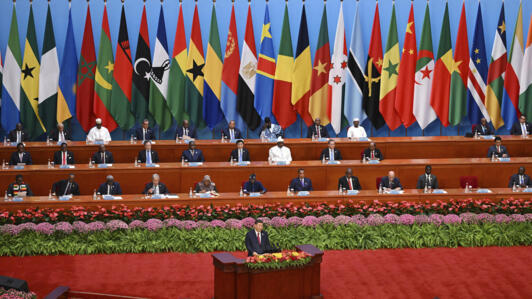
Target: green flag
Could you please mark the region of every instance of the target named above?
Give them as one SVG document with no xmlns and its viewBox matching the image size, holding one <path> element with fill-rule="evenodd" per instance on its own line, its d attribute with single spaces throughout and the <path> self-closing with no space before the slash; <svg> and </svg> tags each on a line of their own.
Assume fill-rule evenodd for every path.
<svg viewBox="0 0 532 299">
<path fill-rule="evenodd" d="M 451 76 L 449 107 L 449 120 L 450 124 L 455 126 L 458 125 L 467 113 L 467 85 L 469 66 L 469 54 L 466 19 L 465 12 L 465 4 L 463 4 L 455 49 L 453 69 Z"/>
<path fill-rule="evenodd" d="M 170 69 L 170 82 L 173 82 L 168 87 L 168 102 L 170 109 L 179 126 L 184 118 L 185 113 L 184 109 L 186 78 L 187 48 L 184 25 L 182 6 L 180 5 L 179 15 L 176 33 L 174 42 L 173 57 Z"/>
</svg>

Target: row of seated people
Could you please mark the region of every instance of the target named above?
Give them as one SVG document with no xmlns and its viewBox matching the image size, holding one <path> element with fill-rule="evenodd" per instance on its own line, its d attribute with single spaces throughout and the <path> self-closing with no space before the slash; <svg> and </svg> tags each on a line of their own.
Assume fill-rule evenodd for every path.
<svg viewBox="0 0 532 299">
<path fill-rule="evenodd" d="M 51 190 L 52 194 L 60 196 L 67 195 L 80 195 L 80 189 L 79 184 L 75 182 L 75 174 L 70 174 L 68 178 L 54 183 Z M 6 192 L 7 196 L 32 196 L 33 194 L 29 185 L 25 183 L 22 175 L 18 174 L 15 178 L 15 182 L 10 184 Z M 417 189 L 439 189 L 438 179 L 432 172 L 432 165 L 427 165 L 423 174 L 419 176 L 416 186 Z M 297 177 L 291 180 L 288 188 L 293 192 L 306 191 L 313 191 L 312 180 L 305 176 L 305 172 L 302 168 L 298 170 Z M 358 177 L 354 176 L 351 168 L 348 168 L 343 176 L 338 179 L 338 189 L 347 190 L 362 190 Z M 122 190 L 119 183 L 115 181 L 113 175 L 108 175 L 105 182 L 101 184 L 95 192 L 104 195 L 122 195 Z M 152 181 L 146 184 L 142 194 L 168 194 L 170 192 L 166 185 L 161 182 L 158 174 L 152 175 Z M 520 167 L 517 173 L 511 176 L 508 187 L 525 188 L 532 185 L 532 180 L 525 172 L 525 167 Z M 403 186 L 394 171 L 389 171 L 387 176 L 380 178 L 380 186 L 385 190 L 402 190 Z M 267 190 L 262 183 L 258 181 L 255 174 L 251 174 L 248 181 L 241 186 L 244 193 L 248 194 L 253 193 L 265 193 Z M 199 193 L 217 193 L 216 185 L 211 179 L 209 175 L 205 175 L 203 179 L 195 185 L 194 192 Z"/>
<path fill-rule="evenodd" d="M 98 141 L 108 142 L 112 140 L 108 129 L 103 126 L 101 119 L 96 119 L 95 126 L 91 129 L 87 135 L 87 141 L 91 142 Z M 274 139 L 283 136 L 283 130 L 279 125 L 275 124 L 267 117 L 261 130 L 261 138 Z M 193 139 L 197 138 L 196 129 L 190 124 L 188 120 L 184 120 L 181 126 L 176 127 L 175 139 L 181 138 L 186 139 Z M 144 141 L 156 139 L 155 132 L 149 125 L 149 120 L 143 120 L 142 126 L 136 129 L 134 135 L 135 139 Z M 526 136 L 532 134 L 532 125 L 528 123 L 525 115 L 522 115 L 517 123 L 512 126 L 510 133 L 512 135 L 522 135 Z M 321 120 L 316 118 L 313 125 L 309 126 L 307 132 L 307 138 L 328 138 L 330 137 L 325 126 L 321 125 Z M 47 137 L 60 143 L 71 140 L 71 134 L 60 122 L 55 130 Z M 15 129 L 8 134 L 9 141 L 17 143 L 28 141 L 28 135 L 25 131 L 22 124 L 18 123 Z M 243 139 L 243 134 L 235 125 L 235 121 L 230 121 L 227 128 L 224 128 L 221 133 L 223 137 L 232 140 Z M 367 137 L 366 131 L 360 124 L 360 120 L 356 117 L 353 121 L 353 125 L 348 128 L 347 135 L 348 138 L 356 138 Z M 493 127 L 489 124 L 485 118 L 481 118 L 480 124 L 472 126 L 472 133 L 480 135 L 494 135 Z"/>
<path fill-rule="evenodd" d="M 270 148 L 268 160 L 274 162 L 288 162 L 292 161 L 291 151 L 284 143 L 283 138 L 278 136 L 277 145 Z M 59 151 L 55 152 L 52 161 L 58 165 L 70 165 L 75 164 L 75 160 L 73 152 L 69 151 L 67 143 L 62 143 Z M 32 161 L 31 154 L 26 151 L 23 142 L 17 145 L 17 151 L 12 154 L 9 163 L 11 165 L 31 165 Z M 151 141 L 144 141 L 145 148 L 138 153 L 137 158 L 137 162 L 151 164 L 160 162 L 157 151 L 152 150 L 152 146 Z M 197 148 L 195 141 L 190 141 L 188 145 L 189 149 L 182 151 L 181 160 L 188 162 L 204 162 L 205 159 L 201 150 Z M 245 161 L 252 161 L 249 152 L 244 146 L 244 140 L 240 139 L 236 143 L 236 148 L 232 150 L 229 156 L 229 160 L 240 162 Z M 338 161 L 342 160 L 341 151 L 336 148 L 336 142 L 332 139 L 328 141 L 328 147 L 323 150 L 319 158 L 321 160 Z M 105 145 L 101 144 L 97 152 L 94 153 L 91 159 L 92 163 L 99 164 L 111 164 L 115 162 L 112 153 L 106 150 Z M 497 136 L 493 145 L 488 150 L 487 157 L 510 157 L 506 147 L 502 145 L 502 139 Z M 377 148 L 375 143 L 371 142 L 368 147 L 362 153 L 362 159 L 371 160 L 383 160 L 384 157 L 381 151 Z"/>
</svg>

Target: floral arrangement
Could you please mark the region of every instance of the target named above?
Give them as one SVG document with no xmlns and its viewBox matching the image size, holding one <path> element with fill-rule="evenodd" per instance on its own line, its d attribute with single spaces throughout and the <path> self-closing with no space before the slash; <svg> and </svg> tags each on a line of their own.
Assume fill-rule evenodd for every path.
<svg viewBox="0 0 532 299">
<path fill-rule="evenodd" d="M 277 253 L 260 255 L 255 256 L 247 257 L 246 264 L 250 269 L 255 270 L 270 270 L 283 269 L 289 267 L 300 267 L 307 264 L 311 261 L 311 256 L 305 252 L 289 251 L 285 251 Z"/>
<path fill-rule="evenodd" d="M 114 206 L 108 209 L 101 207 L 94 210 L 76 206 L 69 209 L 35 208 L 12 212 L 5 210 L 0 210 L 0 225 L 5 224 L 39 223 L 46 222 L 53 224 L 64 222 L 73 223 L 79 221 L 87 223 L 98 221 L 103 222 L 109 222 L 113 220 L 120 220 L 129 224 L 136 221 L 147 221 L 151 219 L 167 220 L 174 219 L 181 221 L 224 221 L 232 219 L 239 219 L 263 217 L 284 217 L 288 218 L 295 217 L 303 218 L 309 216 L 320 217 L 326 215 L 334 217 L 342 215 L 347 217 L 377 215 L 384 216 L 388 214 L 412 216 L 438 214 L 443 215 L 469 213 L 497 215 L 502 214 L 507 215 L 532 213 L 531 199 L 507 199 L 496 202 L 487 199 L 481 200 L 466 199 L 454 200 L 445 201 L 412 203 L 413 202 L 383 202 L 376 200 L 371 202 L 339 201 L 335 204 L 319 203 L 307 203 L 303 205 L 299 205 L 292 203 L 280 203 L 260 205 L 253 204 L 245 205 L 241 204 L 234 206 L 225 205 L 221 206 L 200 206 L 194 207 L 179 205 L 143 208 L 138 207 L 130 208 L 124 205 Z"/>
<path fill-rule="evenodd" d="M 37 297 L 36 293 L 30 292 L 25 292 L 12 289 L 7 290 L 2 287 L 0 287 L 0 299 L 36 299 Z"/>
</svg>

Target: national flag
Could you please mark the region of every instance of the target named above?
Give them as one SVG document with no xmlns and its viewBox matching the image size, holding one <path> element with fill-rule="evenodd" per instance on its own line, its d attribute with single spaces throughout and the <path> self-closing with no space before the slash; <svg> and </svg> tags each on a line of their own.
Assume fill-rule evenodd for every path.
<svg viewBox="0 0 532 299">
<path fill-rule="evenodd" d="M 209 128 L 213 129 L 219 121 L 221 121 L 224 117 L 223 113 L 220 106 L 221 92 L 221 78 L 223 65 L 217 20 L 215 7 L 213 4 L 211 16 L 211 23 L 205 65 L 204 95 L 203 114 L 204 119 Z"/>
<path fill-rule="evenodd" d="M 520 87 L 519 108 L 522 113 L 529 116 L 532 116 L 532 69 L 529 67 L 524 67 L 521 69 L 520 82 Z M 523 60 L 523 65 L 528 66 L 532 66 L 532 15 L 531 17 L 528 31 L 527 42 L 525 52 Z"/>
<path fill-rule="evenodd" d="M 519 94 L 520 86 L 518 77 L 521 73 L 524 52 L 523 48 L 524 44 L 523 39 L 523 33 L 522 29 L 523 25 L 522 20 L 522 4 L 520 4 L 512 42 L 509 57 L 509 61 L 507 64 L 504 79 L 504 86 L 506 91 L 503 98 L 501 113 L 506 129 L 510 129 L 514 123 L 521 115 L 519 108 Z"/>
<path fill-rule="evenodd" d="M 430 103 L 430 98 L 433 79 L 434 61 L 430 17 L 429 6 L 427 2 L 425 13 L 423 26 L 421 35 L 419 51 L 417 55 L 415 79 L 413 107 L 413 113 L 421 129 L 425 129 L 428 125 L 436 119 L 436 114 Z"/>
<path fill-rule="evenodd" d="M 129 130 L 135 124 L 135 120 L 134 116 L 131 112 L 131 102 L 132 78 L 133 70 L 130 45 L 127 28 L 124 5 L 122 5 L 118 40 L 116 50 L 115 61 L 113 75 L 111 98 L 110 108 L 110 112 L 120 128 L 123 130 Z"/>
<path fill-rule="evenodd" d="M 170 68 L 169 81 L 172 82 L 168 87 L 168 93 L 167 97 L 170 110 L 173 116 L 176 120 L 178 124 L 181 124 L 185 117 L 185 93 L 186 79 L 187 48 L 183 15 L 182 5 L 180 2 L 179 9 L 179 14 L 174 43 L 172 62 Z"/>
<path fill-rule="evenodd" d="M 272 116 L 272 102 L 275 71 L 276 65 L 271 32 L 271 25 L 269 15 L 268 3 L 266 3 L 265 15 L 261 33 L 259 57 L 257 66 L 255 88 L 255 101 L 254 105 L 258 113 L 263 119 Z"/>
<path fill-rule="evenodd" d="M 39 88 L 39 79 L 40 71 L 39 52 L 37 46 L 36 34 L 33 11 L 32 4 L 30 4 L 30 8 L 28 24 L 26 37 L 21 80 L 20 109 L 20 118 L 31 139 L 34 139 L 40 136 L 46 131 L 38 112 Z"/>
<path fill-rule="evenodd" d="M 112 73 L 114 69 L 114 62 L 109 27 L 106 4 L 104 5 L 104 9 L 100 39 L 98 57 L 95 78 L 93 109 L 95 116 L 102 119 L 102 123 L 110 132 L 117 128 L 117 124 L 109 112 L 110 106 L 112 85 L 113 77 Z"/>
<path fill-rule="evenodd" d="M 380 96 L 379 109 L 387 124 L 389 129 L 393 131 L 401 125 L 401 119 L 395 110 L 395 98 L 396 92 L 398 71 L 400 62 L 400 55 L 395 10 L 395 5 L 392 6 L 392 15 L 390 23 L 386 48 L 383 59 L 383 64 L 381 76 Z"/>
<path fill-rule="evenodd" d="M 246 129 L 246 124 L 244 120 L 237 111 L 237 98 L 239 77 L 238 72 L 240 65 L 240 58 L 238 38 L 235 13 L 233 4 L 231 12 L 231 16 L 225 51 L 224 62 L 222 71 L 221 98 L 221 107 L 227 122 L 234 120 L 236 127 L 242 131 Z"/>
<path fill-rule="evenodd" d="M 411 5 L 408 22 L 406 27 L 402 55 L 398 73 L 396 94 L 395 105 L 395 109 L 402 122 L 405 127 L 408 127 L 415 122 L 415 118 L 413 112 L 414 91 L 415 83 L 417 52 L 416 37 L 414 16 L 413 3 Z"/>
<path fill-rule="evenodd" d="M 205 65 L 203 53 L 203 49 L 200 24 L 198 14 L 198 8 L 196 4 L 193 19 L 190 40 L 186 70 L 188 78 L 185 91 L 185 111 L 191 119 L 189 120 L 199 128 L 205 127 L 205 125 L 203 118 L 204 70 L 203 69 Z"/>
<path fill-rule="evenodd" d="M 491 62 L 489 66 L 488 73 L 486 97 L 486 107 L 491 119 L 494 128 L 497 129 L 504 125 L 504 121 L 501 116 L 501 106 L 503 98 L 504 81 L 507 61 L 506 42 L 506 28 L 504 12 L 504 4 L 503 2 L 501 9 L 493 44 L 491 56 Z"/>
<path fill-rule="evenodd" d="M 313 119 L 320 118 L 322 126 L 330 123 L 327 111 L 328 86 L 330 65 L 330 52 L 328 32 L 327 19 L 326 6 L 324 5 L 317 45 L 315 54 L 311 79 L 311 90 L 309 102 L 309 112 L 312 118 Z"/>
<path fill-rule="evenodd" d="M 94 124 L 96 117 L 93 109 L 96 65 L 96 58 L 90 10 L 90 6 L 88 4 L 87 9 L 86 18 L 81 52 L 78 69 L 77 82 L 76 111 L 77 118 L 86 134 Z"/>
<path fill-rule="evenodd" d="M 65 125 L 69 124 L 69 121 L 76 112 L 76 100 L 77 86 L 76 82 L 78 61 L 73 29 L 71 9 L 69 6 L 69 13 L 66 38 L 60 72 L 58 94 L 56 116 L 57 123 L 63 123 L 67 122 Z M 92 113 L 89 110 L 88 113 Z"/>
<path fill-rule="evenodd" d="M 151 59 L 147 19 L 146 14 L 146 8 L 144 4 L 141 20 L 137 43 L 135 60 L 133 66 L 131 101 L 131 110 L 138 122 L 141 122 L 145 119 L 150 117 L 148 105 L 150 85 Z"/>
<path fill-rule="evenodd" d="M 379 129 L 385 124 L 384 119 L 379 110 L 379 96 L 381 79 L 382 63 L 383 65 L 382 54 L 382 41 L 381 36 L 378 3 L 377 3 L 374 16 L 372 32 L 369 48 L 364 77 L 365 82 L 363 92 L 363 107 L 367 116 L 370 120 L 375 128 Z"/>
<path fill-rule="evenodd" d="M 348 64 L 348 74 L 346 77 L 344 107 L 344 114 L 348 121 L 352 121 L 354 118 L 358 118 L 362 122 L 368 117 L 362 108 L 362 103 L 363 91 L 365 87 L 364 71 L 366 66 L 366 56 L 363 45 L 362 38 L 362 32 L 359 15 L 360 5 L 358 2 L 351 35 L 351 41 L 349 49 Z"/>
<path fill-rule="evenodd" d="M 3 65 L 1 51 L 0 52 L 0 108 L 1 106 L 2 90 L 3 71 Z"/>
<path fill-rule="evenodd" d="M 453 57 L 450 30 L 448 4 L 446 3 L 443 21 L 441 29 L 439 46 L 438 49 L 437 58 L 434 70 L 433 86 L 431 92 L 431 105 L 439 118 L 443 126 L 447 127 L 449 124 L 449 102 L 450 88 L 451 74 L 455 68 L 456 64 Z"/>
<path fill-rule="evenodd" d="M 172 116 L 168 106 L 166 97 L 167 95 L 170 61 L 168 51 L 165 23 L 163 10 L 163 6 L 161 5 L 156 39 L 152 66 L 150 74 L 149 111 L 163 132 L 168 130 L 172 124 Z"/>
<path fill-rule="evenodd" d="M 290 29 L 288 10 L 288 6 L 286 4 L 285 7 L 284 16 L 280 43 L 275 70 L 272 111 L 278 123 L 284 129 L 293 124 L 297 119 L 297 113 L 292 105 L 291 98 L 292 80 L 294 64 L 292 44 Z"/>
<path fill-rule="evenodd" d="M 9 37 L 5 56 L 4 73 L 2 80 L 3 85 L 1 101 L 1 125 L 4 130 L 9 131 L 14 129 L 20 118 L 20 95 L 21 91 L 20 84 L 22 60 L 19 38 L 18 27 L 16 14 L 15 1 L 13 6 Z"/>
<path fill-rule="evenodd" d="M 254 130 L 260 126 L 261 119 L 254 106 L 254 95 L 257 64 L 257 59 L 254 34 L 252 20 L 251 9 L 248 5 L 248 10 L 246 28 L 244 42 L 242 49 L 242 54 L 239 71 L 237 101 L 237 109 L 240 115 L 244 120 L 250 129 Z"/>
<path fill-rule="evenodd" d="M 343 12 L 343 5 L 341 2 L 336 30 L 333 54 L 331 60 L 331 68 L 329 72 L 328 86 L 328 116 L 335 133 L 339 134 L 342 128 L 342 110 L 347 64 L 347 52 Z"/>
<path fill-rule="evenodd" d="M 466 114 L 467 104 L 466 105 L 467 97 L 467 81 L 469 68 L 467 64 L 470 61 L 468 44 L 467 27 L 465 11 L 465 3 L 463 3 L 457 37 L 454 55 L 455 66 L 452 71 L 451 76 L 449 107 L 449 120 L 450 124 L 455 126 L 459 124 Z"/>
<path fill-rule="evenodd" d="M 487 56 L 485 50 L 485 45 L 483 24 L 480 4 L 479 4 L 476 21 L 472 47 L 470 53 L 468 80 L 468 117 L 471 124 L 479 124 L 482 117 L 486 118 L 487 122 L 491 121 L 490 117 L 486 109 L 485 103 L 486 91 L 486 80 L 488 71 Z"/>
</svg>

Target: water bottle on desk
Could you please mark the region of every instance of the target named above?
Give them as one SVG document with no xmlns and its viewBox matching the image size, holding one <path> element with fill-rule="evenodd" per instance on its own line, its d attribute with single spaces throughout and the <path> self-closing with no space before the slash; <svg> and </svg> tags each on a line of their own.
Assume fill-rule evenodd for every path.
<svg viewBox="0 0 532 299">
<path fill-rule="evenodd" d="M 93 194 L 93 200 L 97 200 L 97 194 L 96 189 L 94 189 Z"/>
<path fill-rule="evenodd" d="M 189 197 L 191 197 L 192 199 L 193 195 L 192 186 L 191 188 L 190 186 L 189 193 Z"/>
<path fill-rule="evenodd" d="M 381 182 L 379 185 L 378 193 L 381 194 L 383 193 L 383 186 Z"/>
<path fill-rule="evenodd" d="M 133 144 L 134 142 L 134 137 L 132 134 L 130 137 L 130 144 Z"/>
<path fill-rule="evenodd" d="M 183 155 L 181 158 L 181 166 L 184 167 L 185 165 L 185 159 Z"/>
<path fill-rule="evenodd" d="M 53 198 L 52 194 L 52 190 L 50 189 L 49 191 L 48 200 L 52 200 Z"/>
<path fill-rule="evenodd" d="M 5 146 L 7 146 L 7 139 L 4 135 L 3 144 Z"/>
<path fill-rule="evenodd" d="M 242 187 L 240 187 L 240 191 L 239 196 L 242 197 L 244 196 L 244 193 Z"/>
<path fill-rule="evenodd" d="M 512 192 L 517 192 L 517 187 L 514 181 L 512 188 Z"/>
<path fill-rule="evenodd" d="M 424 188 L 424 193 L 428 193 L 428 186 L 426 182 Z"/>
<path fill-rule="evenodd" d="M 9 201 L 8 193 L 7 190 L 5 192 L 4 201 L 7 201 L 5 202 Z"/>
<path fill-rule="evenodd" d="M 138 166 L 138 161 L 135 156 L 134 163 L 134 167 L 138 167 L 139 165 Z"/>
<path fill-rule="evenodd" d="M 51 163 L 50 159 L 48 159 L 47 166 L 49 168 L 51 168 Z"/>
</svg>

